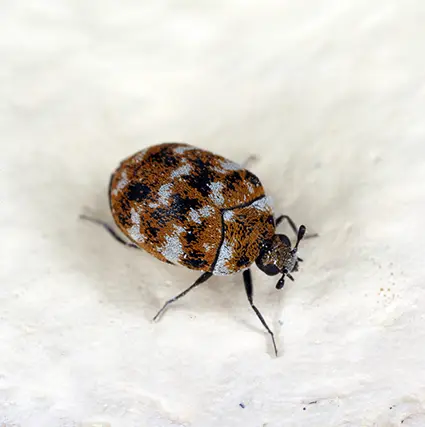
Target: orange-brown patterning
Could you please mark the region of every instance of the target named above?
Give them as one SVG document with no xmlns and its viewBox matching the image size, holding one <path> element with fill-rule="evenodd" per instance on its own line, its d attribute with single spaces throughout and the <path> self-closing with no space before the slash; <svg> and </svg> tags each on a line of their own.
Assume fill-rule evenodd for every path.
<svg viewBox="0 0 425 427">
<path fill-rule="evenodd" d="M 276 230 L 270 200 L 265 194 L 259 179 L 253 174 L 239 165 L 213 153 L 180 143 L 166 143 L 147 148 L 124 160 L 112 175 L 110 185 L 110 205 L 115 222 L 125 235 L 136 244 L 162 261 L 182 265 L 191 269 L 209 272 L 215 275 L 228 275 L 248 268 L 258 257 L 262 248 L 270 244 Z"/>
</svg>

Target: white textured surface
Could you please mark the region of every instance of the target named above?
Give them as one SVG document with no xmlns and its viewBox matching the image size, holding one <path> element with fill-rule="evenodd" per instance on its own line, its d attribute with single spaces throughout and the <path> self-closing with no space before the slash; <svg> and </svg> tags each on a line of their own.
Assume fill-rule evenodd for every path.
<svg viewBox="0 0 425 427">
<path fill-rule="evenodd" d="M 0 421 L 25 426 L 73 426 L 85 421 L 109 421 L 113 426 L 380 427 L 425 426 L 425 264 L 424 260 L 425 168 L 425 4 L 422 0 L 280 1 L 123 1 L 3 0 L 0 17 L 0 188 L 1 200 L 0 237 Z M 178 140 L 210 149 L 240 163 L 253 153 L 260 159 L 252 166 L 274 199 L 276 210 L 287 213 L 321 234 L 319 238 L 303 242 L 301 252 L 305 262 L 295 281 L 277 293 L 274 280 L 255 270 L 256 302 L 278 335 L 280 358 L 272 357 L 270 341 L 247 303 L 240 277 L 213 279 L 172 308 L 157 325 L 149 322 L 164 300 L 185 288 L 197 277 L 195 273 L 163 264 L 144 253 L 122 247 L 97 226 L 77 220 L 83 210 L 110 221 L 106 192 L 110 172 L 123 158 L 154 142 Z"/>
</svg>

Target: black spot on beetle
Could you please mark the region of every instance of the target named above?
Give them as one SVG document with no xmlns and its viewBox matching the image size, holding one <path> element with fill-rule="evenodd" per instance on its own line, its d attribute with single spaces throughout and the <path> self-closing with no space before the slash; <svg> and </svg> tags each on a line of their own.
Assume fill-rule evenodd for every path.
<svg viewBox="0 0 425 427">
<path fill-rule="evenodd" d="M 184 261 L 184 265 L 190 267 L 197 269 L 199 269 L 206 266 L 206 261 L 204 260 L 198 259 L 194 259 L 186 258 Z"/>
<path fill-rule="evenodd" d="M 184 236 L 183 237 L 188 245 L 189 244 L 190 244 L 198 241 L 200 225 L 190 225 L 186 227 L 186 232 Z"/>
<path fill-rule="evenodd" d="M 184 177 L 189 186 L 197 190 L 203 197 L 207 197 L 211 192 L 209 185 L 214 179 L 216 177 L 215 174 L 211 168 L 210 165 L 204 162 L 200 159 L 194 159 L 191 163 L 193 169 L 190 175 Z"/>
<path fill-rule="evenodd" d="M 130 226 L 130 220 L 129 216 L 122 213 L 119 213 L 118 216 L 119 223 L 125 227 L 126 228 Z"/>
<path fill-rule="evenodd" d="M 185 240 L 187 244 L 190 244 L 195 242 L 199 239 L 192 233 L 187 233 L 184 237 Z"/>
<path fill-rule="evenodd" d="M 271 216 L 268 216 L 267 221 L 266 219 L 267 223 L 274 225 L 275 225 L 275 223 L 273 215 L 269 215 Z"/>
<path fill-rule="evenodd" d="M 171 196 L 172 200 L 170 206 L 166 207 L 158 207 L 153 210 L 150 215 L 155 220 L 159 223 L 163 225 L 167 223 L 173 219 L 177 219 L 182 221 L 186 221 L 190 209 L 197 209 L 203 206 L 197 198 L 192 198 L 187 195 L 174 194 Z"/>
<path fill-rule="evenodd" d="M 146 162 L 157 164 L 161 164 L 167 166 L 175 167 L 179 164 L 180 160 L 179 157 L 178 159 L 172 149 L 168 147 L 162 149 L 156 153 L 151 154 L 146 160 L 148 161 Z"/>
<path fill-rule="evenodd" d="M 186 266 L 198 269 L 206 266 L 207 262 L 203 259 L 203 253 L 195 250 L 188 252 L 186 259 L 185 257 L 181 262 Z"/>
<path fill-rule="evenodd" d="M 223 183 L 225 188 L 227 187 L 231 189 L 231 190 L 235 190 L 236 189 L 235 185 L 241 183 L 242 179 L 240 172 L 236 171 L 232 171 L 234 172 L 229 172 L 223 180 Z"/>
<path fill-rule="evenodd" d="M 161 228 L 159 228 L 148 226 L 146 229 L 146 231 L 149 237 L 151 237 L 156 238 L 160 229 Z"/>
<path fill-rule="evenodd" d="M 236 262 L 237 267 L 245 267 L 249 265 L 250 263 L 250 262 L 249 258 L 244 255 L 240 257 Z"/>
<path fill-rule="evenodd" d="M 245 178 L 256 187 L 260 186 L 261 184 L 259 179 L 252 173 L 248 171 L 247 170 Z"/>
<path fill-rule="evenodd" d="M 168 209 L 162 208 L 154 208 L 156 209 L 152 211 L 150 215 L 154 221 L 155 220 L 160 225 L 165 226 L 170 218 L 169 211 Z"/>
<path fill-rule="evenodd" d="M 187 195 L 174 194 L 172 197 L 172 201 L 171 205 L 168 209 L 168 214 L 182 220 L 186 220 L 188 213 L 192 208 L 197 209 L 201 207 L 200 201 L 196 198 L 192 198 Z"/>
<path fill-rule="evenodd" d="M 128 186 L 126 190 L 126 194 L 127 198 L 131 201 L 141 202 L 143 200 L 150 194 L 151 190 L 148 186 L 142 183 L 133 183 Z"/>
<path fill-rule="evenodd" d="M 197 258 L 202 257 L 203 257 L 203 252 L 193 249 L 194 250 L 191 250 L 188 254 L 188 256 L 194 258 L 199 257 Z"/>
</svg>

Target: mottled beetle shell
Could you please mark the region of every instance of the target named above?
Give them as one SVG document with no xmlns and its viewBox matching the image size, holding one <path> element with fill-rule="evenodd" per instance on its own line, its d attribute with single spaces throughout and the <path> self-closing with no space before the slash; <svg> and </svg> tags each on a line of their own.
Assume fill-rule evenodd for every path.
<svg viewBox="0 0 425 427">
<path fill-rule="evenodd" d="M 209 271 L 215 275 L 229 275 L 248 268 L 258 256 L 262 248 L 269 244 L 275 232 L 274 218 L 270 203 L 258 178 L 253 174 L 239 165 L 213 153 L 182 143 L 166 143 L 147 148 L 124 160 L 112 175 L 110 185 L 110 206 L 115 222 L 124 234 L 134 243 L 162 261 L 180 265 L 196 270 Z"/>
</svg>

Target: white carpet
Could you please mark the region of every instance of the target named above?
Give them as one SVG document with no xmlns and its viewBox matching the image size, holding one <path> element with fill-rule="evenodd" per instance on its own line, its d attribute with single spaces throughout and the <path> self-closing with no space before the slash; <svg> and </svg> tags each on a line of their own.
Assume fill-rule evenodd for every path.
<svg viewBox="0 0 425 427">
<path fill-rule="evenodd" d="M 108 423 L 112 426 L 277 427 L 425 427 L 425 266 L 424 259 L 425 167 L 425 4 L 422 0 L 280 1 L 161 1 L 3 0 L 0 17 L 0 200 L 0 421 L 7 426 L 75 426 L 84 423 Z M 110 174 L 121 159 L 144 147 L 162 141 L 185 141 L 241 162 L 253 153 L 259 158 L 252 168 L 274 199 L 276 213 L 287 213 L 321 237 L 302 242 L 301 255 L 305 260 L 295 282 L 276 292 L 274 279 L 254 270 L 256 303 L 277 334 L 280 357 L 274 358 L 269 338 L 247 303 L 240 276 L 213 279 L 170 309 L 158 325 L 150 320 L 164 301 L 187 287 L 198 276 L 195 272 L 163 264 L 145 253 L 121 247 L 98 227 L 78 220 L 82 211 L 111 222 L 106 191 Z"/>
</svg>

